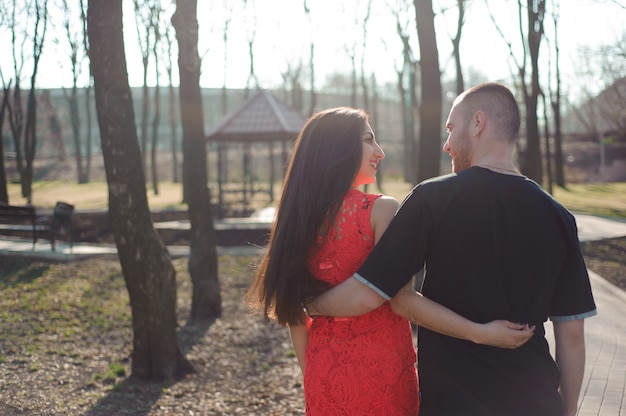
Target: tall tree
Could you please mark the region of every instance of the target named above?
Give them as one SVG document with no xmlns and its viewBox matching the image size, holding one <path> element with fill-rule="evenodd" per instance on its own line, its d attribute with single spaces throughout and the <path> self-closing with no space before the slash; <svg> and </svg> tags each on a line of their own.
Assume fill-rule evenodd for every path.
<svg viewBox="0 0 626 416">
<path fill-rule="evenodd" d="M 153 13 L 153 23 L 151 26 L 153 33 L 152 54 L 154 62 L 155 81 L 154 94 L 154 108 L 152 124 L 151 145 L 151 175 L 154 195 L 159 195 L 158 160 L 158 134 L 160 122 L 161 109 L 160 72 L 159 62 L 162 55 L 159 50 L 161 43 L 161 20 L 162 10 L 160 5 L 155 5 Z"/>
<path fill-rule="evenodd" d="M 85 167 L 86 181 L 89 182 L 91 169 L 92 151 L 93 142 L 92 141 L 92 102 L 91 98 L 92 82 L 93 80 L 90 67 L 89 69 L 87 84 L 84 88 L 85 100 L 85 110 L 87 126 L 86 127 L 86 158 Z M 88 58 L 89 55 L 89 46 L 87 30 L 87 24 L 85 0 L 79 0 L 81 12 L 83 48 Z"/>
<path fill-rule="evenodd" d="M 366 13 L 361 26 L 363 29 L 362 46 L 362 50 L 360 62 L 360 81 L 362 90 L 363 98 L 363 106 L 368 112 L 372 111 L 369 100 L 369 91 L 366 74 L 365 73 L 365 54 L 367 43 L 367 36 L 368 32 L 367 27 L 369 20 L 371 16 L 371 12 L 372 0 L 368 0 L 367 4 Z"/>
<path fill-rule="evenodd" d="M 247 41 L 248 45 L 248 50 L 250 63 L 249 68 L 249 74 L 246 83 L 246 88 L 245 93 L 246 99 L 249 95 L 250 85 L 254 81 L 253 85 L 256 89 L 260 88 L 259 81 L 255 72 L 254 61 L 254 44 L 256 39 L 257 29 L 256 5 L 255 0 L 243 0 L 244 2 Z M 251 6 L 248 4 L 251 3 Z"/>
<path fill-rule="evenodd" d="M 191 225 L 190 252 L 188 267 L 193 285 L 191 318 L 214 318 L 222 314 L 221 297 L 218 275 L 216 238 L 207 179 L 206 144 L 199 79 L 201 64 L 198 48 L 197 0 L 178 0 L 175 12 L 172 19 L 178 41 L 180 85 L 180 104 L 183 135 L 183 184 L 188 205 L 188 212 Z"/>
<path fill-rule="evenodd" d="M 524 147 L 518 141 L 518 155 L 520 170 L 524 174 L 538 183 L 542 184 L 543 174 L 537 110 L 538 97 L 540 93 L 539 76 L 539 49 L 544 33 L 545 0 L 527 0 L 526 7 L 526 32 L 524 28 L 524 6 L 521 0 L 517 0 L 518 12 L 519 32 L 522 39 L 523 53 L 521 59 L 517 59 L 513 51 L 512 43 L 506 39 L 504 34 L 487 3 L 490 17 L 496 29 L 508 47 L 510 56 L 514 62 L 518 72 L 520 88 L 524 99 L 524 105 L 526 138 Z M 529 78 L 527 64 L 529 59 L 527 55 L 530 55 L 531 70 Z"/>
<path fill-rule="evenodd" d="M 80 122 L 78 98 L 78 80 L 81 70 L 83 61 L 86 57 L 85 43 L 83 39 L 84 35 L 82 22 L 78 22 L 80 30 L 76 28 L 77 24 L 75 20 L 76 12 L 67 0 L 63 0 L 62 5 L 62 11 L 63 25 L 70 52 L 70 65 L 72 76 L 72 85 L 69 94 L 64 88 L 65 97 L 68 101 L 71 125 L 74 141 L 74 153 L 76 165 L 77 179 L 78 184 L 87 183 L 88 177 L 83 160 L 80 127 Z"/>
<path fill-rule="evenodd" d="M 0 202 L 9 203 L 6 170 L 4 163 L 5 154 L 2 134 L 6 111 L 8 107 L 10 88 L 10 82 L 6 86 L 0 70 L 0 78 L 2 78 L 3 88 L 3 94 L 2 103 L 0 109 Z"/>
<path fill-rule="evenodd" d="M 88 0 L 88 31 L 92 72 L 94 79 L 96 106 L 108 187 L 109 215 L 121 265 L 131 303 L 133 330 L 132 375 L 140 378 L 159 381 L 181 377 L 192 371 L 192 367 L 183 355 L 178 343 L 176 331 L 176 285 L 175 272 L 167 249 L 159 238 L 153 226 L 147 201 L 145 179 L 137 137 L 131 91 L 128 82 L 122 27 L 122 0 Z"/>
<path fill-rule="evenodd" d="M 555 71 L 555 88 L 550 88 L 550 102 L 552 109 L 554 121 L 554 178 L 556 185 L 563 188 L 566 186 L 564 170 L 563 149 L 563 142 L 561 126 L 561 86 L 560 63 L 560 47 L 558 37 L 559 4 L 558 0 L 553 2 L 553 12 L 552 14 L 554 26 L 554 41 L 555 61 L 554 65 Z"/>
<path fill-rule="evenodd" d="M 48 0 L 34 0 L 34 4 L 29 12 L 34 13 L 35 19 L 35 25 L 32 31 L 32 42 L 33 50 L 32 54 L 33 62 L 32 72 L 30 82 L 30 89 L 27 102 L 27 112 L 24 133 L 24 145 L 25 165 L 22 174 L 22 194 L 27 200 L 29 204 L 32 200 L 32 184 L 34 176 L 34 162 L 37 145 L 37 111 L 36 88 L 36 80 L 38 72 L 40 59 L 42 54 L 47 31 L 48 17 Z"/>
<path fill-rule="evenodd" d="M 11 35 L 11 50 L 13 59 L 15 86 L 13 92 L 13 98 L 7 109 L 16 155 L 17 170 L 20 176 L 22 196 L 30 203 L 32 198 L 33 165 L 37 146 L 36 122 L 37 118 L 36 81 L 39 63 L 42 53 L 47 30 L 48 17 L 47 8 L 47 0 L 31 0 L 26 2 L 12 2 L 12 7 L 9 12 L 3 6 L 4 17 L 7 21 Z M 30 81 L 30 89 L 27 100 L 26 113 L 24 114 L 21 80 L 23 70 L 26 59 L 25 47 L 30 42 L 32 46 L 32 51 L 29 56 L 32 64 L 32 69 Z"/>
<path fill-rule="evenodd" d="M 139 138 L 143 155 L 142 161 L 145 174 L 147 177 L 148 140 L 148 119 L 151 109 L 149 97 L 148 80 L 149 65 L 151 52 L 153 45 L 156 41 L 154 37 L 154 26 L 158 24 L 156 14 L 160 7 L 160 1 L 154 0 L 133 0 L 138 44 L 141 52 L 143 75 L 141 110 L 141 125 Z"/>
<path fill-rule="evenodd" d="M 539 76 L 539 51 L 544 32 L 545 0 L 527 0 L 526 8 L 527 12 L 527 49 L 530 56 L 531 70 L 529 86 L 527 82 L 525 71 L 520 72 L 521 81 L 526 113 L 525 121 L 526 129 L 526 145 L 520 163 L 520 170 L 531 179 L 540 184 L 543 182 L 543 170 L 540 143 L 540 138 L 537 111 L 538 98 L 540 93 Z M 520 0 L 517 0 L 521 16 L 523 7 Z M 522 20 L 520 16 L 520 28 Z"/>
<path fill-rule="evenodd" d="M 417 183 L 440 174 L 442 99 L 442 92 L 437 43 L 435 33 L 432 0 L 414 0 L 418 38 L 419 37 L 421 77 L 421 100 L 419 108 L 420 122 L 418 149 Z"/>
<path fill-rule="evenodd" d="M 417 159 L 416 143 L 415 138 L 415 123 L 417 104 L 416 81 L 417 63 L 413 53 L 410 41 L 410 10 L 413 6 L 411 3 L 404 0 L 393 2 L 388 2 L 388 6 L 396 21 L 396 31 L 402 43 L 402 59 L 400 64 L 395 64 L 395 69 L 397 76 L 397 86 L 401 104 L 401 111 L 403 138 L 403 177 L 406 182 L 412 183 L 416 183 L 417 171 L 415 167 Z"/>
<path fill-rule="evenodd" d="M 457 22 L 457 26 L 456 34 L 452 37 L 453 51 L 454 58 L 456 71 L 456 85 L 457 95 L 462 93 L 465 89 L 460 54 L 460 44 L 462 35 L 462 31 L 464 23 L 465 9 L 465 0 L 457 0 L 458 12 Z"/>
<path fill-rule="evenodd" d="M 18 16 L 29 16 L 24 5 L 18 10 L 16 2 L 12 2 L 12 7 L 10 13 L 3 10 L 6 14 L 7 24 L 11 33 L 11 50 L 13 57 L 13 69 L 15 84 L 12 94 L 12 100 L 7 100 L 7 105 L 6 109 L 10 128 L 12 135 L 16 161 L 16 169 L 20 176 L 20 181 L 23 180 L 25 170 L 23 144 L 24 118 L 23 103 L 21 85 L 21 79 L 24 60 L 23 42 L 19 41 L 20 29 L 18 26 Z M 9 93 L 10 89 L 5 86 L 5 93 Z"/>
<path fill-rule="evenodd" d="M 310 97 L 308 115 L 311 116 L 315 111 L 317 107 L 317 95 L 315 83 L 315 64 L 314 66 L 315 58 L 315 44 L 313 36 L 315 32 L 313 28 L 313 21 L 312 21 L 310 5 L 308 1 L 304 0 L 304 10 L 308 20 L 310 35 L 309 60 Z"/>
<path fill-rule="evenodd" d="M 179 144 L 179 140 L 177 120 L 178 108 L 177 104 L 176 89 L 174 85 L 173 74 L 173 46 L 174 42 L 171 25 L 166 25 L 164 37 L 167 50 L 165 54 L 165 69 L 168 81 L 168 121 L 170 129 L 170 142 L 172 166 L 172 181 L 176 183 L 180 182 L 179 175 L 179 156 L 178 152 Z"/>
</svg>

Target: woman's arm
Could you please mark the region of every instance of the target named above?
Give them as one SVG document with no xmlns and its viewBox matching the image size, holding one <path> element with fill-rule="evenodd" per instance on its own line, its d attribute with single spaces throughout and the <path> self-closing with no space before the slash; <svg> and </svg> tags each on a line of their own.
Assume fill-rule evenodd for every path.
<svg viewBox="0 0 626 416">
<path fill-rule="evenodd" d="M 381 196 L 375 200 L 370 215 L 370 222 L 372 229 L 374 231 L 375 243 L 376 245 L 393 218 L 399 207 L 399 202 L 394 198 L 387 196 Z"/>
<path fill-rule="evenodd" d="M 295 353 L 299 364 L 303 374 L 305 370 L 305 355 L 306 349 L 308 342 L 308 329 L 306 325 L 299 325 L 295 326 L 289 326 L 290 334 Z"/>
<path fill-rule="evenodd" d="M 391 307 L 395 313 L 421 326 L 442 334 L 470 341 L 475 343 L 510 349 L 516 348 L 528 341 L 533 334 L 535 327 L 530 327 L 526 324 L 518 324 L 503 320 L 497 320 L 483 324 L 479 324 L 467 319 L 447 308 L 427 298 L 412 289 L 411 284 L 407 284 L 391 301 Z"/>
</svg>

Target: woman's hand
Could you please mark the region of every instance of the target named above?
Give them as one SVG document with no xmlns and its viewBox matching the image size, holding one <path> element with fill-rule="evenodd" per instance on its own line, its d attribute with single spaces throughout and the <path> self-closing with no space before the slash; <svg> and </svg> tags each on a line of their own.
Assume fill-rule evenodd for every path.
<svg viewBox="0 0 626 416">
<path fill-rule="evenodd" d="M 528 341 L 534 333 L 535 327 L 524 324 L 513 323 L 505 320 L 495 320 L 488 323 L 480 324 L 481 328 L 477 333 L 477 337 L 473 342 L 480 344 L 509 349 L 514 349 L 519 347 Z"/>
</svg>

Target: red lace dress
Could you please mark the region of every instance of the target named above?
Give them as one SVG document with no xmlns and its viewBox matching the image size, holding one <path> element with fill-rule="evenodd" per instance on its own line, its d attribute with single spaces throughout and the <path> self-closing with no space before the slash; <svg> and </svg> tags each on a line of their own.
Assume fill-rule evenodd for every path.
<svg viewBox="0 0 626 416">
<path fill-rule="evenodd" d="M 306 356 L 304 384 L 307 415 L 333 416 L 338 415 L 417 415 L 419 406 L 417 377 L 415 364 L 416 356 L 409 322 L 393 313 L 386 301 L 381 307 L 367 314 L 352 318 L 340 318 L 320 317 L 311 321 Z M 330 227 L 326 235 L 318 237 L 318 243 L 314 248 L 309 259 L 309 268 L 316 277 L 336 286 L 356 272 L 374 246 L 374 233 L 370 224 L 370 213 L 377 195 L 365 194 L 357 190 L 351 190 L 345 197 L 334 226 Z"/>
</svg>

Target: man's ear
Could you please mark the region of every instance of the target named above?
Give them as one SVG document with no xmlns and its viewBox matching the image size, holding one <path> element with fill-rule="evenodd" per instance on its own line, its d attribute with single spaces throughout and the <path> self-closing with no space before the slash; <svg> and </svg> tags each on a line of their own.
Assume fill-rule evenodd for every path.
<svg viewBox="0 0 626 416">
<path fill-rule="evenodd" d="M 486 125 L 486 117 L 483 111 L 477 111 L 472 117 L 470 125 L 470 129 L 474 135 L 478 135 L 482 132 Z"/>
</svg>

